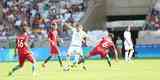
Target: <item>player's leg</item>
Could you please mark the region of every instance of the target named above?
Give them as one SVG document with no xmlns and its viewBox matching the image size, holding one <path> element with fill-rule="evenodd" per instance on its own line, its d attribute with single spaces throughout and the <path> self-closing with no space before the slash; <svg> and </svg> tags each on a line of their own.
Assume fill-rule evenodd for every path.
<svg viewBox="0 0 160 80">
<path fill-rule="evenodd" d="M 101 50 L 98 52 L 100 55 L 102 59 L 106 59 L 109 66 L 110 68 L 111 66 L 111 60 L 109 56 L 109 50 L 108 49 L 106 50 Z"/>
<path fill-rule="evenodd" d="M 79 59 L 78 64 L 82 64 L 83 63 L 84 64 L 86 59 L 88 59 L 92 56 L 89 52 L 89 55 L 85 56 L 80 55 Z"/>
<path fill-rule="evenodd" d="M 88 56 L 85 57 L 85 59 L 88 59 L 93 56 L 98 55 L 99 50 L 98 47 L 96 47 L 90 51 L 88 55 Z"/>
<path fill-rule="evenodd" d="M 52 57 L 54 54 L 55 50 L 54 46 L 51 46 L 50 51 L 50 56 L 48 56 L 45 60 L 42 65 L 42 67 L 45 67 L 47 63 Z"/>
<path fill-rule="evenodd" d="M 86 59 L 88 59 L 93 56 L 97 55 L 98 50 L 95 48 L 91 51 L 90 51 L 88 55 L 83 57 L 84 56 L 81 56 L 79 61 L 78 64 L 84 63 Z"/>
<path fill-rule="evenodd" d="M 58 47 L 59 46 L 55 46 L 55 52 L 58 58 L 58 60 L 61 68 L 63 66 L 62 61 L 60 55 L 60 51 Z"/>
<path fill-rule="evenodd" d="M 13 73 L 21 68 L 22 68 L 22 67 L 24 64 L 25 59 L 26 59 L 24 55 L 19 55 L 19 64 L 12 68 L 13 69 L 9 72 L 8 76 L 12 75 Z"/>
<path fill-rule="evenodd" d="M 87 56 L 80 56 L 80 60 L 79 60 L 78 64 L 81 64 L 82 63 L 83 65 L 86 59 L 88 59 L 93 56 L 98 55 L 99 51 L 100 50 L 96 47 L 92 50 L 91 50 Z M 87 69 L 84 64 L 83 68 L 84 70 L 88 70 Z"/>
<path fill-rule="evenodd" d="M 133 55 L 134 51 L 133 49 L 130 49 L 128 59 L 129 63 L 130 62 Z"/>
<path fill-rule="evenodd" d="M 87 68 L 85 64 L 85 60 L 83 56 L 80 55 L 80 59 L 78 60 L 81 60 L 82 66 L 83 69 L 86 70 L 87 70 Z M 80 64 L 79 62 L 78 64 Z"/>
<path fill-rule="evenodd" d="M 84 56 L 80 55 L 79 58 L 78 64 L 84 63 L 86 61 L 84 60 L 88 58 L 87 57 L 85 58 Z"/>
<path fill-rule="evenodd" d="M 129 50 L 125 50 L 125 62 L 128 62 L 129 53 L 130 51 Z"/>
<path fill-rule="evenodd" d="M 74 60 L 73 58 L 71 67 L 76 67 L 78 65 L 83 66 L 81 67 L 85 70 L 87 70 L 86 65 L 85 67 L 84 61 L 80 63 L 79 61 L 81 60 L 85 60 L 83 58 L 83 53 L 81 53 L 82 51 L 78 48 L 74 51 L 77 53 L 74 53 Z M 82 63 L 82 64 L 81 65 L 81 63 Z"/>
<path fill-rule="evenodd" d="M 32 63 L 32 73 L 35 74 L 36 70 L 36 63 L 35 65 L 36 61 L 35 58 L 31 55 L 33 54 L 29 54 L 28 56 L 27 54 L 27 60 Z"/>
<path fill-rule="evenodd" d="M 130 47 L 127 43 L 124 43 L 125 51 L 125 62 L 128 62 L 129 53 L 130 49 L 129 51 Z"/>
<path fill-rule="evenodd" d="M 76 49 L 74 46 L 70 46 L 67 53 L 67 57 L 66 61 L 68 65 L 72 65 L 71 61 L 70 61 L 72 56 L 73 56 L 74 53 Z"/>
<path fill-rule="evenodd" d="M 72 57 L 71 63 L 72 61 L 71 67 L 74 68 L 72 67 L 77 67 L 77 64 L 79 60 L 79 55 L 75 54 L 73 54 Z"/>
<path fill-rule="evenodd" d="M 77 67 L 77 65 L 79 58 L 79 49 L 75 46 L 74 45 L 70 51 L 71 54 L 72 52 L 71 56 L 73 58 L 69 60 L 71 60 L 71 67 L 74 68 L 72 67 Z"/>
<path fill-rule="evenodd" d="M 45 67 L 46 63 L 52 58 L 52 56 L 48 56 L 45 60 L 42 65 L 42 67 Z"/>
<path fill-rule="evenodd" d="M 64 66 L 65 67 L 69 68 L 66 70 L 70 70 L 70 58 L 72 53 L 72 49 L 73 48 L 69 47 L 67 52 L 66 55 Z"/>
<path fill-rule="evenodd" d="M 83 55 L 83 51 L 82 47 L 79 47 L 79 51 L 78 49 L 79 53 L 79 55 L 78 64 L 79 64 L 79 61 L 80 59 L 82 64 L 79 65 L 83 65 L 82 66 L 82 68 L 85 70 L 87 70 L 87 68 L 85 64 L 85 60 Z"/>
<path fill-rule="evenodd" d="M 111 60 L 108 54 L 106 56 L 107 63 L 109 64 L 109 67 L 111 67 Z"/>
<path fill-rule="evenodd" d="M 58 57 L 58 60 L 60 64 L 60 68 L 61 67 L 63 66 L 62 61 L 60 55 L 56 56 Z"/>
<path fill-rule="evenodd" d="M 9 73 L 8 76 L 10 76 L 16 71 L 22 67 L 22 66 L 18 64 L 19 65 L 17 65 L 13 68 L 12 69 Z"/>
</svg>

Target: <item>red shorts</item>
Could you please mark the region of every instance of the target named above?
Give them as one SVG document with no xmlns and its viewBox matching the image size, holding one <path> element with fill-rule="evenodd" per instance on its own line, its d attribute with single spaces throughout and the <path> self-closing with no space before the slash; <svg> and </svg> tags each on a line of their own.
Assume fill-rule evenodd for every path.
<svg viewBox="0 0 160 80">
<path fill-rule="evenodd" d="M 33 64 L 34 62 L 35 64 L 35 60 L 32 55 L 33 54 L 26 53 L 28 54 L 19 54 L 19 63 L 22 67 L 24 64 L 25 60 L 27 60 Z"/>
<path fill-rule="evenodd" d="M 89 57 L 97 55 L 101 55 L 99 56 L 103 59 L 104 57 L 105 59 L 108 54 L 108 50 L 104 50 L 104 49 L 100 47 L 96 47 L 89 53 Z"/>
<path fill-rule="evenodd" d="M 51 53 L 50 51 L 51 55 L 57 55 L 59 53 L 59 49 L 58 46 L 51 46 Z"/>
</svg>

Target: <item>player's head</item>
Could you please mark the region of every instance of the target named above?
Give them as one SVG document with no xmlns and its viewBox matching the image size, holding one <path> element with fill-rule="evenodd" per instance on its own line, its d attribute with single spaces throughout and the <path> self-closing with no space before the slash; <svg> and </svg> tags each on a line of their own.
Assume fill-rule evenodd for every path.
<svg viewBox="0 0 160 80">
<path fill-rule="evenodd" d="M 65 27 L 70 26 L 71 26 L 71 23 L 68 21 L 67 20 L 64 24 Z"/>
<path fill-rule="evenodd" d="M 78 23 L 74 21 L 73 23 L 72 21 L 72 27 L 77 27 Z"/>
<path fill-rule="evenodd" d="M 108 36 L 109 38 L 113 38 L 113 34 L 111 33 L 109 33 Z"/>
<path fill-rule="evenodd" d="M 83 26 L 81 25 L 79 25 L 80 30 L 83 30 Z"/>
<path fill-rule="evenodd" d="M 53 23 L 51 26 L 51 30 L 56 30 L 58 28 L 57 23 Z"/>
<path fill-rule="evenodd" d="M 20 29 L 20 34 L 23 34 L 27 32 L 27 27 L 22 26 Z"/>
<path fill-rule="evenodd" d="M 78 23 L 77 23 L 76 27 L 77 31 L 82 31 L 83 30 L 83 26 Z"/>
</svg>

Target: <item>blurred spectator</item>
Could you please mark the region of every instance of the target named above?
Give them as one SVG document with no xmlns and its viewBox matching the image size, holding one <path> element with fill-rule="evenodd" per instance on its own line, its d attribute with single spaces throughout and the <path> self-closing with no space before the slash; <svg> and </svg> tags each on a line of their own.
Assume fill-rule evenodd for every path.
<svg viewBox="0 0 160 80">
<path fill-rule="evenodd" d="M 15 22 L 15 24 L 14 25 L 17 30 L 21 30 L 20 29 L 22 23 L 22 21 L 20 17 L 20 16 L 17 16 Z"/>
<path fill-rule="evenodd" d="M 44 20 L 39 13 L 37 13 L 35 18 L 33 20 L 33 28 L 32 26 L 33 29 L 40 28 L 44 28 L 44 25 L 45 21 Z"/>
<path fill-rule="evenodd" d="M 0 22 L 2 22 L 3 14 L 3 10 L 2 1 L 0 1 Z"/>
<path fill-rule="evenodd" d="M 55 2 L 48 2 L 53 0 L 0 0 L 0 36 L 14 36 L 16 33 L 16 31 L 19 31 L 20 27 L 23 26 L 30 28 L 30 31 L 34 31 L 29 33 L 31 33 L 37 36 L 33 38 L 42 39 L 47 33 L 48 30 L 53 23 L 57 23 L 59 28 L 59 34 L 63 36 L 64 37 L 69 34 L 66 34 L 67 32 L 64 27 L 63 28 L 65 22 L 68 21 L 73 23 L 75 21 L 79 21 L 81 17 L 83 12 L 82 9 L 83 5 L 83 0 L 58 0 Z"/>
<path fill-rule="evenodd" d="M 120 37 L 118 37 L 118 39 L 116 41 L 117 50 L 119 54 L 119 56 L 122 56 L 122 51 L 123 43 Z"/>
</svg>

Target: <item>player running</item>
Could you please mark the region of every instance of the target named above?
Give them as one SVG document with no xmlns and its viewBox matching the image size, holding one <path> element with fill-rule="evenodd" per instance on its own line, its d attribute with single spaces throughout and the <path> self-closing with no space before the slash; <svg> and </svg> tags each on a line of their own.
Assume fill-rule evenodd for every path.
<svg viewBox="0 0 160 80">
<path fill-rule="evenodd" d="M 50 56 L 46 59 L 42 65 L 42 67 L 45 67 L 46 63 L 54 56 L 57 56 L 61 67 L 62 67 L 62 61 L 59 54 L 60 52 L 60 51 L 57 44 L 59 37 L 58 39 L 57 25 L 55 22 L 51 27 L 51 29 L 48 33 L 48 40 L 50 44 L 51 49 L 50 50 Z"/>
<path fill-rule="evenodd" d="M 111 67 L 111 61 L 109 55 L 110 50 L 114 50 L 116 61 L 118 58 L 118 54 L 116 48 L 114 44 L 109 36 L 106 36 L 102 37 L 100 41 L 92 51 L 90 51 L 89 55 L 84 58 L 87 59 L 91 57 L 97 55 L 101 55 L 99 56 L 103 59 L 106 59 L 110 67 Z M 79 62 L 80 63 L 84 62 L 84 60 L 82 59 L 80 59 Z"/>
<path fill-rule="evenodd" d="M 23 67 L 25 60 L 27 60 L 32 63 L 32 71 L 34 75 L 35 73 L 35 62 L 36 62 L 33 56 L 32 57 L 32 53 L 29 49 L 28 40 L 29 40 L 29 36 L 27 34 L 27 28 L 26 27 L 22 27 L 20 31 L 20 33 L 16 38 L 16 42 L 15 56 L 18 55 L 16 53 L 18 53 L 19 63 L 19 64 L 14 67 L 9 73 L 8 75 L 10 76 L 11 75 L 16 71 L 19 69 Z"/>
<path fill-rule="evenodd" d="M 74 22 L 73 24 L 72 22 L 72 26 L 70 23 L 65 23 L 66 27 L 68 27 L 71 32 L 72 30 L 72 35 L 71 33 L 72 37 L 71 42 L 67 53 L 68 59 L 69 61 L 70 59 L 71 58 L 69 57 L 74 56 L 74 58 L 72 62 L 73 64 L 71 67 L 75 66 L 78 62 L 80 60 L 78 59 L 83 57 L 82 46 L 82 41 L 84 37 L 84 33 L 82 33 L 82 26 L 79 24 Z M 87 70 L 86 69 L 85 64 L 84 66 L 83 64 L 83 69 Z"/>
</svg>

